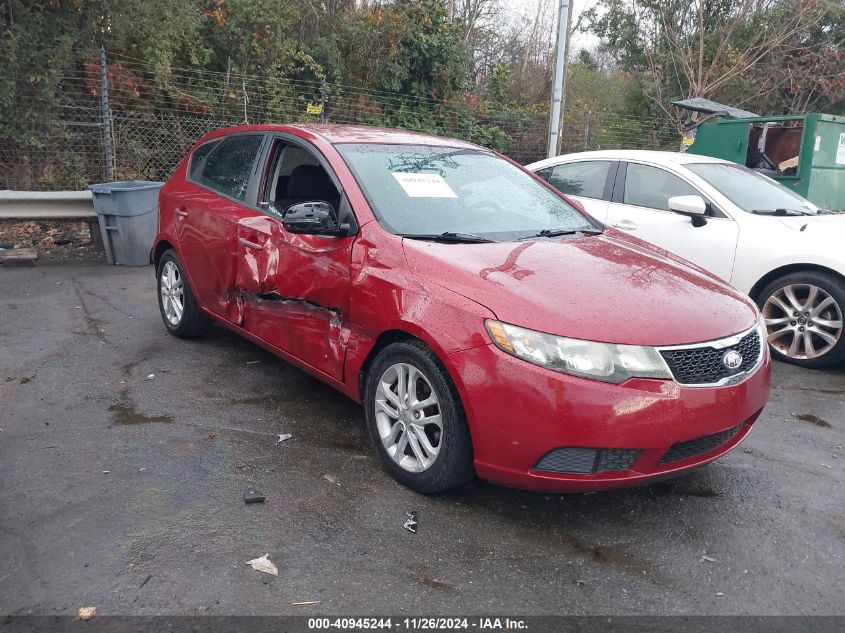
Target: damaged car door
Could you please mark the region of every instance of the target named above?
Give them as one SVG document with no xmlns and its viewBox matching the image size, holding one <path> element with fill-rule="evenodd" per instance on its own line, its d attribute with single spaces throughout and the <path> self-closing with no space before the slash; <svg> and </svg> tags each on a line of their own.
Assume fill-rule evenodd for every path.
<svg viewBox="0 0 845 633">
<path fill-rule="evenodd" d="M 241 220 L 238 226 L 237 269 L 236 287 L 240 291 L 242 327 L 255 336 L 333 378 L 342 379 L 344 354 L 349 331 L 345 323 L 349 310 L 351 248 L 356 230 L 354 216 L 349 205 L 328 165 L 308 148 L 287 138 L 275 138 L 271 147 L 264 170 L 264 181 L 260 190 L 259 205 L 266 213 Z"/>
<path fill-rule="evenodd" d="M 183 195 L 174 210 L 176 221 L 175 233 L 197 294 L 211 311 L 232 321 L 236 297 L 231 291 L 235 277 L 234 254 L 238 222 L 257 213 L 251 208 L 258 182 L 256 175 L 261 147 L 265 139 L 264 133 L 232 134 L 222 140 L 214 140 L 202 146 L 194 153 L 190 169 L 188 195 Z"/>
</svg>

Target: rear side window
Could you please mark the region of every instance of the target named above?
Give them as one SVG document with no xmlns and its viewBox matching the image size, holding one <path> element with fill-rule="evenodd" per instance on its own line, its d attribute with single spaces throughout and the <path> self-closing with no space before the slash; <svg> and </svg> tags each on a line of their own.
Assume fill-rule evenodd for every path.
<svg viewBox="0 0 845 633">
<path fill-rule="evenodd" d="M 205 159 L 215 147 L 219 144 L 219 140 L 215 140 L 204 144 L 197 148 L 192 155 L 190 164 L 189 175 L 192 180 L 199 180 L 201 172 Z"/>
<path fill-rule="evenodd" d="M 212 189 L 241 201 L 245 199 L 252 171 L 263 137 L 262 135 L 241 135 L 227 138 L 206 157 L 198 182 Z"/>
<path fill-rule="evenodd" d="M 611 161 L 584 161 L 573 163 L 563 164 L 555 166 L 547 179 L 549 183 L 563 193 L 587 198 L 602 199 L 609 170 L 611 165 Z"/>
<path fill-rule="evenodd" d="M 702 196 L 700 192 L 678 177 L 663 169 L 634 163 L 628 163 L 624 195 L 624 203 L 630 205 L 669 211 L 668 199 L 677 196 L 693 195 Z"/>
</svg>

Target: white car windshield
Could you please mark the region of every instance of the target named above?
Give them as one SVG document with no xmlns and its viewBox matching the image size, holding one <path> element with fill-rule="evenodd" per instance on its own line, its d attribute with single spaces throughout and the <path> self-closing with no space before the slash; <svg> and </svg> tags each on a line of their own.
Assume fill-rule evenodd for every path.
<svg viewBox="0 0 845 633">
<path fill-rule="evenodd" d="M 817 213 L 818 208 L 809 201 L 773 180 L 744 166 L 724 163 L 695 163 L 684 166 L 702 178 L 742 210 L 749 212 L 774 212 L 780 209 L 788 211 L 813 214 Z"/>
<path fill-rule="evenodd" d="M 553 191 L 516 166 L 488 151 L 415 145 L 371 144 L 338 144 L 337 148 L 351 169 L 381 224 L 391 232 L 408 237 L 482 238 L 486 241 L 508 241 L 536 236 L 601 232 L 602 226 L 586 217 Z"/>
</svg>

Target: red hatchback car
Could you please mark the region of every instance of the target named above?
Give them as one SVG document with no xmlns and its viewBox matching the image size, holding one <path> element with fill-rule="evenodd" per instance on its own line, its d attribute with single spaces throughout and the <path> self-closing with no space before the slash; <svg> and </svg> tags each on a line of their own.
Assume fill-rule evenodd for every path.
<svg viewBox="0 0 845 633">
<path fill-rule="evenodd" d="M 196 336 L 212 318 L 364 404 L 368 433 L 385 468 L 401 483 L 425 494 L 446 490 L 477 476 L 505 485 L 548 491 L 587 491 L 631 485 L 696 468 L 730 451 L 747 435 L 768 399 L 771 362 L 755 305 L 712 275 L 676 257 L 598 223 L 560 193 L 509 159 L 467 142 L 393 130 L 327 125 L 262 125 L 222 129 L 206 135 L 190 151 L 160 193 L 160 229 L 153 251 L 161 313 L 167 330 L 179 337 Z"/>
</svg>

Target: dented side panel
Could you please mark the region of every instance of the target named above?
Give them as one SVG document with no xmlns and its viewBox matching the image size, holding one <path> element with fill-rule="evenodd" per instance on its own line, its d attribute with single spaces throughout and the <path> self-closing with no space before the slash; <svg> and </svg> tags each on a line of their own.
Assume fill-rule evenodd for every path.
<svg viewBox="0 0 845 633">
<path fill-rule="evenodd" d="M 384 233 L 374 222 L 362 227 L 353 249 L 348 346 L 346 351 L 345 392 L 360 402 L 359 383 L 359 372 L 381 333 L 392 331 L 406 332 L 424 341 L 450 370 L 449 355 L 462 350 L 488 344 L 484 336 L 483 320 L 495 316 L 487 308 L 450 290 L 427 282 L 409 271 L 405 260 L 401 238 Z"/>
<path fill-rule="evenodd" d="M 336 379 L 342 379 L 345 350 L 350 330 L 345 323 L 349 312 L 350 253 L 354 237 L 336 239 L 316 236 L 288 234 L 279 221 L 266 215 L 245 219 L 238 225 L 238 246 L 237 269 L 234 291 L 242 306 L 239 324 L 253 334 Z"/>
</svg>

